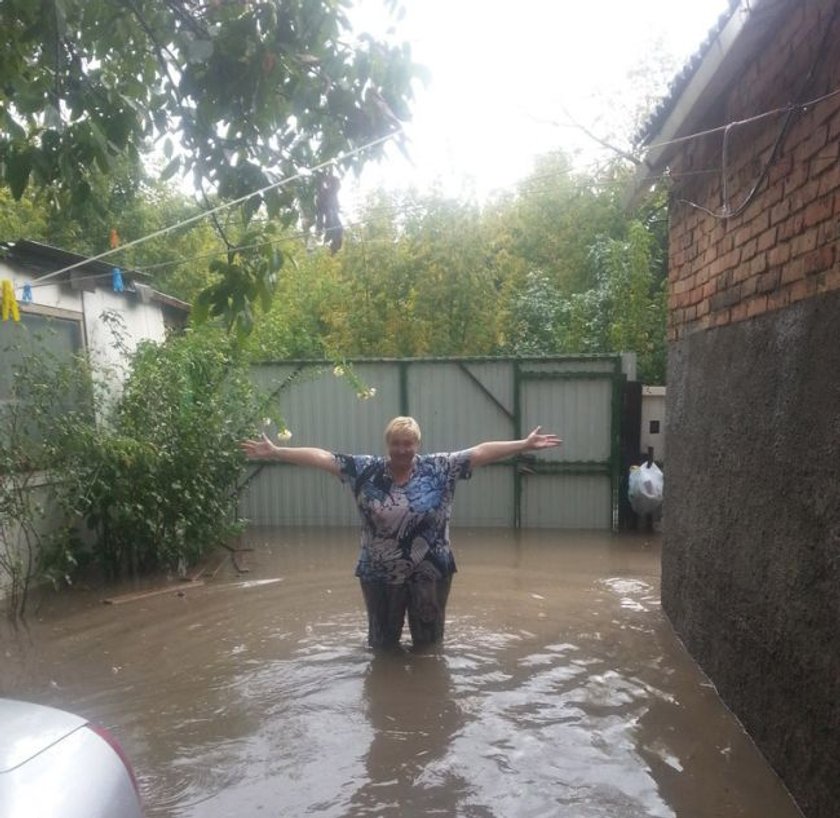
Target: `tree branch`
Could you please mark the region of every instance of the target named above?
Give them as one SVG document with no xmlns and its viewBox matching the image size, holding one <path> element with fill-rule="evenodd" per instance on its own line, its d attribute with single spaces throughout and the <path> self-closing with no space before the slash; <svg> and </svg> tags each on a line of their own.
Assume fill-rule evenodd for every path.
<svg viewBox="0 0 840 818">
<path fill-rule="evenodd" d="M 128 0 L 128 5 L 143 30 L 149 38 L 154 48 L 157 58 L 158 63 L 167 77 L 180 105 L 183 101 L 178 83 L 176 83 L 170 71 L 170 64 L 165 58 L 164 53 L 168 54 L 172 62 L 178 63 L 176 56 L 166 47 L 160 44 L 155 34 L 143 16 L 141 11 L 133 0 Z"/>
<path fill-rule="evenodd" d="M 635 166 L 640 167 L 644 164 L 642 160 L 593 133 L 590 129 L 578 122 L 569 112 L 564 106 L 562 109 L 568 121 L 565 123 L 549 120 L 544 120 L 550 124 L 559 127 L 574 127 L 581 131 L 588 137 L 602 146 L 612 151 L 622 158 L 634 164 Z"/>
</svg>

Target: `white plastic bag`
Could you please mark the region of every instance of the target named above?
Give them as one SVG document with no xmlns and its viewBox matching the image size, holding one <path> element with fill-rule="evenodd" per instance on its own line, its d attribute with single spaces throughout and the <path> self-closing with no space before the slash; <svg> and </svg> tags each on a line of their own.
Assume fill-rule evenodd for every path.
<svg viewBox="0 0 840 818">
<path fill-rule="evenodd" d="M 649 464 L 645 463 L 640 466 L 631 466 L 628 483 L 628 497 L 631 507 L 640 516 L 655 514 L 660 510 L 663 500 L 664 476 L 662 472 L 655 463 Z"/>
</svg>

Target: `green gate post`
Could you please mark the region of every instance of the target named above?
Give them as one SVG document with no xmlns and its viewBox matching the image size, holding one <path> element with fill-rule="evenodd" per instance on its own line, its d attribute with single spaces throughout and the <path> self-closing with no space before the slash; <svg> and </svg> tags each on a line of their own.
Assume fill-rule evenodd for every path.
<svg viewBox="0 0 840 818">
<path fill-rule="evenodd" d="M 621 369 L 621 361 L 620 356 L 615 363 L 615 374 L 613 379 L 612 398 L 611 461 L 611 492 L 612 502 L 610 522 L 610 529 L 615 533 L 618 529 L 618 518 L 621 460 L 621 425 L 622 391 L 626 376 Z"/>
<path fill-rule="evenodd" d="M 399 364 L 399 387 L 400 415 L 407 416 L 410 414 L 408 377 L 408 361 L 402 360 Z"/>
<path fill-rule="evenodd" d="M 513 423 L 514 427 L 513 434 L 514 439 L 520 439 L 522 435 L 521 379 L 521 365 L 518 359 L 513 360 Z M 514 463 L 514 482 L 513 527 L 517 529 L 521 528 L 522 511 L 521 507 L 522 501 L 522 475 L 517 459 Z"/>
</svg>

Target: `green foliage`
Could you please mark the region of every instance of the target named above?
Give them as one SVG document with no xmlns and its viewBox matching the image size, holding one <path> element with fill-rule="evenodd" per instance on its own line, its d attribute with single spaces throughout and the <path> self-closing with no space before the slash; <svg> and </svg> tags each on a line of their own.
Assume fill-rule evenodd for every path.
<svg viewBox="0 0 840 818">
<path fill-rule="evenodd" d="M 286 263 L 278 278 L 277 289 L 270 308 L 257 314 L 253 331 L 245 343 L 244 349 L 251 360 L 304 359 L 329 359 L 331 355 L 327 338 L 329 320 L 344 313 L 342 303 L 345 288 L 338 275 L 346 249 L 337 257 L 323 248 L 307 254 L 303 246 L 286 250 Z"/>
<path fill-rule="evenodd" d="M 248 346 L 257 358 L 294 357 L 412 356 L 459 354 L 490 354 L 497 348 L 499 288 L 507 276 L 505 252 L 499 249 L 476 206 L 451 201 L 434 194 L 423 196 L 410 192 L 400 196 L 379 195 L 371 199 L 360 215 L 360 226 L 348 230 L 342 251 L 334 256 L 321 252 L 300 254 L 296 264 L 285 267 L 278 281 L 278 295 L 269 312 L 260 318 Z"/>
<path fill-rule="evenodd" d="M 84 358 L 58 358 L 22 327 L 13 348 L 3 351 L 13 366 L 6 399 L 0 406 L 0 568 L 10 614 L 24 615 L 31 583 L 38 581 L 70 582 L 76 565 L 93 559 L 108 576 L 183 568 L 240 529 L 236 513 L 237 485 L 244 464 L 239 442 L 256 431 L 269 403 L 251 384 L 249 369 L 231 340 L 218 330 L 193 331 L 160 344 L 145 343 L 134 353 L 128 378 L 117 397 L 103 388 L 107 373 L 91 371 Z"/>
<path fill-rule="evenodd" d="M 557 333 L 563 310 L 564 302 L 555 284 L 547 275 L 540 271 L 533 271 L 528 273 L 523 287 L 517 291 L 511 299 L 507 313 L 507 331 L 505 339 L 505 348 L 510 354 L 520 356 L 535 356 L 555 354 L 558 350 Z"/>
<path fill-rule="evenodd" d="M 217 332 L 203 331 L 172 338 L 163 344 L 144 343 L 134 355 L 130 375 L 108 421 L 95 426 L 79 415 L 68 418 L 52 439 L 51 451 L 62 505 L 70 515 L 84 520 L 94 535 L 93 555 L 109 575 L 175 568 L 189 564 L 237 530 L 236 485 L 243 464 L 238 442 L 254 431 L 265 405 L 251 383 L 246 368 L 230 341 Z"/>
<path fill-rule="evenodd" d="M 238 248 L 229 250 L 225 258 L 214 259 L 210 264 L 210 271 L 218 278 L 195 298 L 193 315 L 196 322 L 203 323 L 210 317 L 223 317 L 229 330 L 234 330 L 238 339 L 242 340 L 251 332 L 253 325 L 252 305 L 259 304 L 264 312 L 270 306 L 276 285 L 276 275 L 283 264 L 284 257 L 277 242 L 277 229 L 270 223 L 262 230 L 250 230 L 239 237 Z"/>
<path fill-rule="evenodd" d="M 46 209 L 40 206 L 30 195 L 16 202 L 8 189 L 0 188 L 0 240 L 12 240 L 25 237 L 39 238 L 46 234 L 48 216 Z"/>
<path fill-rule="evenodd" d="M 138 157 L 150 138 L 179 133 L 179 145 L 166 136 L 163 147 L 169 160 L 163 175 L 187 171 L 216 185 L 223 197 L 237 197 L 270 183 L 265 171 L 276 170 L 286 175 L 394 130 L 398 118 L 406 119 L 413 69 L 407 47 L 390 47 L 364 35 L 351 45 L 346 0 L 308 0 L 196 3 L 137 0 L 120 7 L 106 0 L 53 0 L 35 5 L 27 0 L 3 0 L 0 10 L 0 134 L 0 156 L 5 181 L 18 199 L 32 180 L 38 186 L 56 186 L 81 202 L 90 195 L 92 172 L 110 173 L 118 156 Z M 280 195 L 264 198 L 271 213 L 279 213 L 284 203 Z"/>
<path fill-rule="evenodd" d="M 570 157 L 559 151 L 543 156 L 536 164 L 534 171 L 519 185 L 518 196 L 506 205 L 504 219 L 512 253 L 523 260 L 527 269 L 543 271 L 566 296 L 594 285 L 594 271 L 589 260 L 589 248 L 599 235 L 617 236 L 622 231 L 627 217 L 623 211 L 620 194 L 625 171 L 618 166 L 600 174 L 598 179 L 574 169 Z"/>
<path fill-rule="evenodd" d="M 639 375 L 649 383 L 665 381 L 665 228 L 656 215 L 661 204 L 655 199 L 644 204 L 634 219 L 619 206 L 626 175 L 617 167 L 602 188 L 583 177 L 571 179 L 565 164 L 554 175 L 544 176 L 537 191 L 523 187 L 517 198 L 498 201 L 483 209 L 435 196 L 378 194 L 361 212 L 359 226 L 349 230 L 343 250 L 335 256 L 320 252 L 300 254 L 299 263 L 285 267 L 278 281 L 279 296 L 268 311 L 259 315 L 247 347 L 253 358 L 318 357 L 333 359 L 367 356 L 526 355 L 631 351 L 637 353 Z M 556 235 L 551 235 L 551 217 L 557 220 Z M 542 259 L 549 269 L 534 265 Z"/>
<path fill-rule="evenodd" d="M 241 222 L 246 227 L 259 210 L 288 228 L 302 212 L 310 222 L 315 222 L 317 177 L 300 173 L 398 131 L 400 121 L 407 119 L 413 79 L 418 75 L 407 46 L 391 46 L 364 35 L 353 40 L 346 12 L 350 0 L 251 0 L 247 2 L 176 0 L 134 0 L 120 5 L 107 0 L 0 0 L 0 180 L 18 200 L 33 186 L 46 193 L 54 210 L 66 214 L 64 222 L 91 221 L 111 178 L 139 167 L 141 157 L 156 142 L 166 158 L 161 180 L 190 173 L 198 190 L 212 190 L 215 203 L 242 199 Z M 249 328 L 252 300 L 270 289 L 276 269 L 260 260 L 242 257 L 218 265 L 212 274 L 230 278 L 205 297 L 212 315 L 219 308 L 229 326 L 241 332 Z M 384 150 L 382 145 L 343 158 L 337 172 L 358 168 Z M 296 178 L 296 186 L 272 187 L 277 181 Z M 63 244 L 77 250 L 91 239 L 76 241 Z M 108 230 L 92 231 L 104 243 Z"/>
<path fill-rule="evenodd" d="M 627 175 L 619 166 L 597 179 L 575 173 L 559 154 L 549 157 L 534 185 L 523 184 L 516 196 L 502 198 L 483 207 L 413 191 L 373 195 L 346 231 L 344 246 L 337 255 L 308 245 L 277 223 L 255 218 L 247 227 L 235 216 L 227 217 L 216 233 L 205 223 L 145 244 L 135 258 L 155 276 L 156 287 L 193 302 L 195 319 L 219 319 L 240 340 L 250 359 L 317 358 L 333 361 L 360 356 L 490 355 L 634 351 L 644 380 L 662 382 L 665 365 L 665 278 L 667 221 L 659 216 L 664 206 L 663 193 L 656 193 L 631 215 L 620 206 Z M 132 196 L 124 195 L 120 227 L 126 241 L 190 214 L 194 205 L 185 197 L 143 181 Z M 6 211 L 21 223 L 30 214 L 36 224 L 41 210 L 23 201 Z M 11 213 L 27 204 L 28 212 Z"/>
<path fill-rule="evenodd" d="M 645 224 L 637 220 L 628 223 L 626 239 L 601 237 L 592 245 L 591 254 L 597 277 L 597 286 L 584 292 L 575 294 L 566 301 L 560 344 L 562 351 L 597 352 L 636 352 L 638 378 L 647 383 L 665 383 L 665 340 L 667 311 L 664 279 L 657 275 L 660 267 L 657 261 L 658 245 L 656 237 Z"/>
<path fill-rule="evenodd" d="M 209 260 L 224 257 L 224 242 L 211 221 L 201 220 L 122 252 L 116 257 L 124 267 L 140 269 L 152 275 L 155 287 L 161 291 L 191 303 L 201 291 L 217 281 L 217 275 L 210 270 Z M 123 244 L 148 235 L 193 216 L 198 208 L 194 200 L 166 183 L 154 182 L 145 179 L 134 196 L 117 208 L 108 207 L 108 214 L 93 233 L 93 229 L 86 235 L 98 237 L 100 244 L 90 252 L 104 251 L 108 232 L 106 225 L 117 230 Z"/>
</svg>

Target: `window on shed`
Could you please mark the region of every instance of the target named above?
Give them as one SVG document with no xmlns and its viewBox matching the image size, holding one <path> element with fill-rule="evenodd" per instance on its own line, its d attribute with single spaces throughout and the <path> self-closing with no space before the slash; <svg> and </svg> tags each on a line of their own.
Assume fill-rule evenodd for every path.
<svg viewBox="0 0 840 818">
<path fill-rule="evenodd" d="M 21 307 L 20 322 L 9 320 L 0 322 L 0 407 L 6 423 L 12 409 L 31 397 L 32 384 L 47 385 L 54 390 L 48 400 L 41 399 L 51 418 L 86 404 L 89 393 L 88 385 L 77 376 L 67 375 L 76 357 L 84 349 L 81 317 L 46 314 Z M 26 432 L 35 438 L 39 436 L 33 419 L 19 413 L 18 420 L 26 423 Z"/>
</svg>

